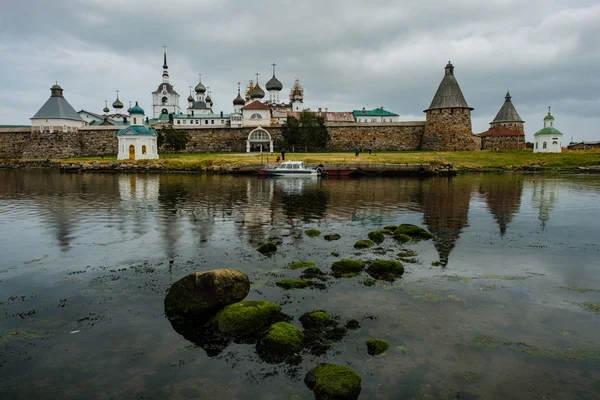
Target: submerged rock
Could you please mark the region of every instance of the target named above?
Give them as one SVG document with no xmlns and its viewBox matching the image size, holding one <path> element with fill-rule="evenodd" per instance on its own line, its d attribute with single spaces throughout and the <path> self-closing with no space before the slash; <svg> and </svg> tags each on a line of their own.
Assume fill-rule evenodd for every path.
<svg viewBox="0 0 600 400">
<path fill-rule="evenodd" d="M 221 309 L 228 305 L 242 301 L 248 295 L 250 288 L 250 283 L 247 275 L 240 271 L 233 269 L 219 269 L 209 271 L 190 274 L 173 283 L 169 289 L 164 301 L 165 312 L 168 318 L 195 318 L 208 320 Z"/>
<path fill-rule="evenodd" d="M 354 246 L 356 249 L 360 249 L 369 248 L 373 246 L 374 246 L 375 243 L 373 241 L 369 240 L 360 240 L 356 242 Z"/>
<path fill-rule="evenodd" d="M 307 268 L 314 267 L 317 265 L 313 262 L 309 261 L 301 261 L 297 262 L 293 262 L 287 265 L 287 268 L 294 270 L 298 269 L 302 269 Z"/>
<path fill-rule="evenodd" d="M 408 236 L 414 239 L 423 239 L 425 240 L 430 239 L 434 236 L 432 234 L 423 228 L 415 225 L 409 224 L 402 224 L 394 231 L 394 236 L 397 236 L 403 234 Z"/>
<path fill-rule="evenodd" d="M 276 321 L 281 318 L 281 309 L 279 305 L 268 301 L 242 301 L 228 306 L 219 312 L 210 322 L 211 327 L 222 335 L 229 336 L 238 337 L 252 333 Z"/>
<path fill-rule="evenodd" d="M 382 354 L 383 353 L 388 350 L 389 346 L 389 345 L 385 340 L 377 339 L 371 339 L 366 341 L 367 349 L 368 354 L 373 356 Z"/>
<path fill-rule="evenodd" d="M 351 330 L 356 330 L 360 329 L 361 326 L 358 320 L 354 319 L 349 319 L 351 320 L 348 320 L 345 326 L 346 329 Z"/>
<path fill-rule="evenodd" d="M 347 259 L 343 259 L 333 263 L 331 268 L 335 276 L 341 276 L 350 274 L 354 274 L 354 276 L 360 273 L 365 267 L 365 263 L 361 261 L 357 260 Z"/>
<path fill-rule="evenodd" d="M 383 228 L 383 231 L 389 232 L 393 233 L 397 228 L 397 226 L 395 225 L 388 225 Z"/>
<path fill-rule="evenodd" d="M 388 280 L 392 281 L 402 276 L 404 272 L 404 266 L 399 262 L 395 260 L 374 260 L 367 268 L 367 273 L 376 279 Z"/>
<path fill-rule="evenodd" d="M 305 234 L 310 237 L 317 237 L 321 235 L 321 233 L 319 230 L 315 229 L 309 229 L 305 231 Z"/>
<path fill-rule="evenodd" d="M 325 274 L 320 270 L 320 268 L 319 268 L 315 266 L 307 268 L 303 271 L 300 277 L 302 279 L 317 279 L 324 280 L 323 278 Z"/>
<path fill-rule="evenodd" d="M 398 235 L 394 234 L 393 238 L 398 241 L 402 243 L 405 243 L 411 241 L 412 239 L 411 237 L 405 234 L 400 234 Z"/>
<path fill-rule="evenodd" d="M 383 242 L 385 239 L 385 232 L 381 230 L 377 231 L 374 231 L 369 233 L 368 235 L 369 239 L 375 243 L 379 244 Z"/>
<path fill-rule="evenodd" d="M 324 239 L 328 241 L 333 241 L 341 239 L 341 235 L 337 234 L 329 234 L 324 236 Z"/>
<path fill-rule="evenodd" d="M 304 381 L 308 388 L 313 391 L 317 400 L 354 400 L 358 399 L 361 389 L 361 379 L 358 374 L 348 367 L 325 363 L 323 363 L 314 368 L 306 374 Z"/>
<path fill-rule="evenodd" d="M 301 289 L 310 286 L 310 282 L 307 281 L 302 279 L 285 279 L 277 282 L 276 281 L 276 285 L 282 288 L 287 290 L 292 289 Z"/>
<path fill-rule="evenodd" d="M 270 326 L 264 337 L 257 345 L 257 349 L 260 357 L 269 362 L 280 362 L 284 360 L 288 357 L 300 351 L 304 345 L 304 334 L 301 330 L 286 322 L 279 322 Z"/>
<path fill-rule="evenodd" d="M 403 250 L 397 254 L 397 257 L 404 258 L 410 257 L 414 257 L 418 256 L 418 253 L 414 251 L 410 250 Z"/>
<path fill-rule="evenodd" d="M 257 250 L 258 251 L 264 255 L 270 255 L 276 252 L 277 251 L 277 247 L 274 243 L 270 242 L 267 242 L 258 247 Z"/>
<path fill-rule="evenodd" d="M 303 314 L 299 319 L 300 322 L 305 329 L 321 329 L 326 327 L 331 324 L 332 320 L 331 316 L 326 312 L 322 310 L 317 311 L 309 312 Z"/>
</svg>

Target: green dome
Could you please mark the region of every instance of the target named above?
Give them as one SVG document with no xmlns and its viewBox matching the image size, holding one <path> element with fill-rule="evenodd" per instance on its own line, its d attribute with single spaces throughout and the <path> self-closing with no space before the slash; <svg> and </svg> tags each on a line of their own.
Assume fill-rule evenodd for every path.
<svg viewBox="0 0 600 400">
<path fill-rule="evenodd" d="M 555 136 L 559 135 L 562 136 L 562 133 L 558 130 L 554 128 L 550 127 L 546 127 L 538 131 L 534 134 L 534 136 L 541 135 L 551 135 Z"/>
<path fill-rule="evenodd" d="M 550 120 L 554 120 L 555 119 L 549 112 L 548 114 L 544 119 L 544 121 Z"/>
<path fill-rule="evenodd" d="M 129 112 L 131 114 L 144 114 L 144 110 L 139 106 L 137 100 L 135 106 L 130 109 Z"/>
</svg>

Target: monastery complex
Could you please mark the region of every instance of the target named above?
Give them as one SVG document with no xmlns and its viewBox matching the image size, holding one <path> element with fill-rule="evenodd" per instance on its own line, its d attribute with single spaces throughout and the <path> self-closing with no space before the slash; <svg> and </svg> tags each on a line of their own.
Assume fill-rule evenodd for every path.
<svg viewBox="0 0 600 400">
<path fill-rule="evenodd" d="M 51 89 L 51 96 L 31 119 L 31 126 L 0 125 L 0 158 L 62 158 L 78 156 L 118 155 L 118 159 L 157 159 L 159 150 L 156 146 L 156 130 L 168 124 L 176 129 L 188 131 L 190 137 L 185 152 L 224 152 L 279 151 L 285 148 L 280 129 L 289 116 L 298 117 L 302 111 L 313 112 L 324 118 L 331 137 L 329 151 L 351 151 L 358 148 L 382 151 L 421 150 L 456 151 L 490 149 L 526 149 L 524 124 L 513 103 L 510 93 L 506 93 L 504 102 L 487 131 L 473 135 L 471 123 L 472 108 L 468 104 L 455 77 L 454 66 L 448 61 L 442 79 L 425 114 L 425 121 L 399 122 L 399 115 L 381 107 L 372 110 L 362 109 L 350 111 L 309 110 L 304 105 L 304 90 L 297 78 L 293 84 L 286 99 L 283 94 L 284 85 L 276 76 L 275 63 L 272 76 L 262 88 L 257 73 L 255 81 L 251 79 L 243 92 L 239 82 L 229 112 L 214 113 L 210 88 L 203 83 L 201 75 L 184 103 L 180 102 L 180 95 L 170 81 L 166 50 L 163 58 L 162 79 L 152 94 L 152 109 L 148 114 L 137 104 L 126 109 L 118 94 L 110 110 L 106 101 L 101 114 L 85 110 L 77 112 L 64 97 L 62 88 L 56 83 Z M 563 136 L 554 126 L 554 117 L 549 113 L 544 119 L 544 128 L 535 134 L 534 152 L 560 152 Z"/>
</svg>

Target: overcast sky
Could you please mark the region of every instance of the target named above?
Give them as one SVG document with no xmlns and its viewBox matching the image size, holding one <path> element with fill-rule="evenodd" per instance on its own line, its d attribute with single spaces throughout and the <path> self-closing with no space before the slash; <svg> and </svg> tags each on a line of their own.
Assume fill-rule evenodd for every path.
<svg viewBox="0 0 600 400">
<path fill-rule="evenodd" d="M 163 45 L 167 45 L 170 79 L 185 106 L 190 86 L 197 84 L 197 73 L 203 73 L 203 83 L 213 90 L 214 111 L 231 112 L 238 81 L 245 85 L 258 71 L 262 88 L 271 75 L 271 63 L 277 63 L 277 76 L 283 83 L 285 100 L 296 76 L 305 89 L 305 106 L 339 111 L 382 106 L 401 115 L 401 120 L 421 120 L 442 78 L 446 62 L 453 61 L 456 76 L 473 114 L 473 132 L 485 131 L 502 104 L 509 88 L 518 112 L 525 121 L 528 140 L 540 127 L 549 104 L 556 118 L 555 126 L 565 134 L 565 140 L 600 140 L 600 5 L 598 0 L 476 0 L 362 1 L 264 0 L 253 2 L 238 0 L 3 0 L 0 15 L 0 82 L 0 124 L 26 124 L 49 96 L 51 85 L 58 81 L 72 107 L 100 113 L 106 99 L 111 105 L 119 89 L 122 103 L 138 100 L 147 113 L 151 113 L 151 93 L 161 81 Z"/>
</svg>

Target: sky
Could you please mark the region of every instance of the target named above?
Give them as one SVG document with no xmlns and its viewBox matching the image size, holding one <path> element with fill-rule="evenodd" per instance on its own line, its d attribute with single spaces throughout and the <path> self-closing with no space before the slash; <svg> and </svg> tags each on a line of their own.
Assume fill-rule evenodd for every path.
<svg viewBox="0 0 600 400">
<path fill-rule="evenodd" d="M 0 14 L 0 124 L 26 124 L 49 97 L 51 87 L 56 81 L 63 87 L 65 97 L 75 109 L 101 113 L 106 99 L 110 107 L 118 89 L 123 103 L 138 101 L 148 114 L 151 110 L 152 93 L 161 82 L 163 46 L 167 46 L 170 81 L 181 96 L 180 105 L 185 106 L 190 86 L 195 86 L 201 72 L 203 83 L 211 89 L 215 112 L 232 112 L 232 100 L 237 96 L 237 81 L 244 87 L 258 72 L 261 86 L 272 76 L 272 63 L 277 63 L 277 76 L 284 85 L 281 99 L 286 99 L 296 77 L 305 89 L 305 105 L 313 110 L 348 111 L 382 106 L 400 115 L 401 120 L 423 120 L 449 60 L 455 65 L 455 75 L 472 112 L 474 134 L 485 131 L 504 102 L 505 91 L 510 90 L 515 107 L 524 121 L 528 141 L 541 126 L 548 106 L 552 106 L 556 126 L 565 136 L 564 141 L 600 140 L 600 2 L 589 0 L 476 0 L 362 1 L 264 0 L 253 2 L 238 0 L 4 0 Z"/>
</svg>

